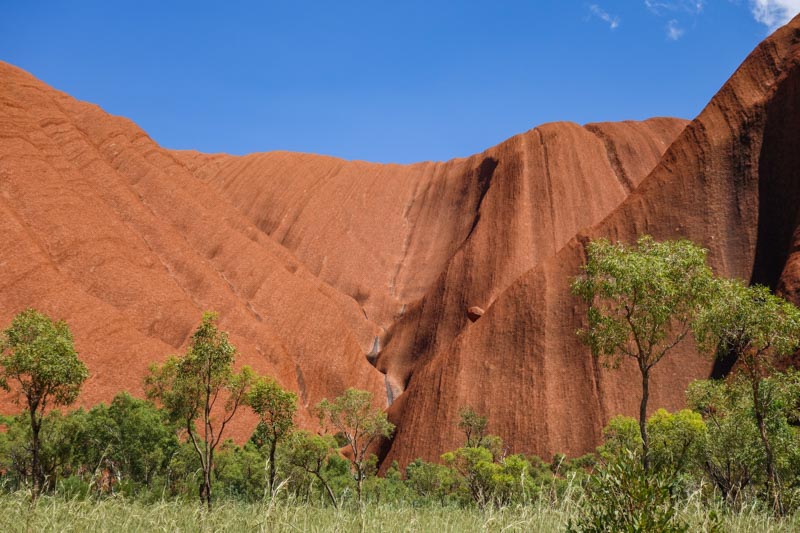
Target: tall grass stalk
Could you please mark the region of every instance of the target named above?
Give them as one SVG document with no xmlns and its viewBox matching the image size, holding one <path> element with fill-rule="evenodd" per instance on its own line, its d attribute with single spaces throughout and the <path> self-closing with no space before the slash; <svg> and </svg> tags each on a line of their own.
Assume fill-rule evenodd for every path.
<svg viewBox="0 0 800 533">
<path fill-rule="evenodd" d="M 56 495 L 44 495 L 32 505 L 27 492 L 0 494 L 0 532 L 83 532 L 217 531 L 340 532 L 365 531 L 374 532 L 433 531 L 437 533 L 481 531 L 500 531 L 550 532 L 563 530 L 568 520 L 578 515 L 584 497 L 582 488 L 576 483 L 569 485 L 559 498 L 552 494 L 537 498 L 525 505 L 480 509 L 430 505 L 419 507 L 402 504 L 350 504 L 338 509 L 325 505 L 303 502 L 283 493 L 259 503 L 251 504 L 222 499 L 211 514 L 196 503 L 178 500 L 167 500 L 149 503 L 117 497 L 94 499 L 69 499 Z M 780 519 L 763 509 L 751 506 L 735 512 L 721 504 L 710 506 L 695 492 L 687 496 L 679 511 L 691 526 L 690 531 L 711 531 L 713 527 L 726 532 L 787 532 L 800 530 L 800 516 L 796 515 Z"/>
</svg>

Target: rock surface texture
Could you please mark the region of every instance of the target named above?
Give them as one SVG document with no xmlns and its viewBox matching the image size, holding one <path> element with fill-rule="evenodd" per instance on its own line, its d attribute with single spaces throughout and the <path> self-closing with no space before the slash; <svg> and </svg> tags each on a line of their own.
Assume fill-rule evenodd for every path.
<svg viewBox="0 0 800 533">
<path fill-rule="evenodd" d="M 607 418 L 638 409 L 638 375 L 631 365 L 614 372 L 602 369 L 575 337 L 586 310 L 567 288 L 585 260 L 584 243 L 597 236 L 629 241 L 646 232 L 658 238 L 686 237 L 707 246 L 716 272 L 768 284 L 798 302 L 800 293 L 800 22 L 799 17 L 759 46 L 694 122 L 663 118 L 637 122 L 543 125 L 469 158 L 409 165 L 383 165 L 304 154 L 271 151 L 241 157 L 162 149 L 134 124 L 58 92 L 15 67 L 0 62 L 0 325 L 29 305 L 69 322 L 91 374 L 80 402 L 90 405 L 124 389 L 139 394 L 147 365 L 183 349 L 203 310 L 215 310 L 241 352 L 240 361 L 273 375 L 302 398 L 301 424 L 314 426 L 308 407 L 351 386 L 372 391 L 399 428 L 382 450 L 385 460 L 433 459 L 461 442 L 456 429 L 459 408 L 469 405 L 490 418 L 490 431 L 503 437 L 512 452 L 582 454 L 595 447 Z M 679 408 L 687 382 L 710 374 L 713 364 L 687 343 L 657 367 L 651 407 Z M 236 429 L 241 438 L 252 429 L 253 421 L 244 417 Z"/>
</svg>

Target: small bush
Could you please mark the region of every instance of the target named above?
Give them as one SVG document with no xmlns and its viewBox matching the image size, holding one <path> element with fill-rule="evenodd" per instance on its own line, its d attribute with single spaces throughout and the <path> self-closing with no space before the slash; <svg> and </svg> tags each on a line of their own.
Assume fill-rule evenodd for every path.
<svg viewBox="0 0 800 533">
<path fill-rule="evenodd" d="M 663 532 L 676 533 L 688 531 L 688 527 L 677 515 L 676 501 L 673 495 L 674 480 L 660 474 L 645 472 L 638 456 L 631 452 L 621 454 L 615 461 L 605 464 L 590 478 L 581 512 L 576 521 L 570 519 L 567 530 L 571 532 Z"/>
</svg>

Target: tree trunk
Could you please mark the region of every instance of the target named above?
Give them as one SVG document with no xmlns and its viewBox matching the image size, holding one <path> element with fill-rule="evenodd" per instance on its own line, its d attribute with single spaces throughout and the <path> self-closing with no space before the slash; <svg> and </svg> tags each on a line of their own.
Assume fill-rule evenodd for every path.
<svg viewBox="0 0 800 533">
<path fill-rule="evenodd" d="M 362 501 L 362 488 L 363 476 L 361 468 L 357 468 L 357 493 L 359 505 Z"/>
<path fill-rule="evenodd" d="M 207 508 L 209 512 L 212 511 L 212 479 L 213 457 L 213 450 L 208 444 L 208 450 L 206 467 L 204 470 L 204 483 L 205 487 Z"/>
<path fill-rule="evenodd" d="M 208 512 L 212 510 L 211 474 L 213 459 L 213 434 L 211 426 L 211 386 L 212 374 L 210 362 L 207 360 L 207 365 L 205 381 L 206 391 L 204 409 L 204 438 L 205 446 L 204 450 L 206 460 L 203 466 L 204 472 L 204 487 Z"/>
<path fill-rule="evenodd" d="M 639 420 L 640 431 L 642 440 L 642 462 L 645 473 L 649 472 L 650 463 L 649 458 L 649 439 L 646 426 L 647 418 L 647 405 L 649 397 L 649 371 L 640 366 L 642 374 L 642 396 L 640 405 Z"/>
<path fill-rule="evenodd" d="M 327 493 L 330 500 L 334 506 L 334 508 L 338 509 L 338 503 L 332 490 L 328 483 L 324 479 L 320 474 L 315 472 L 315 475 L 319 480 L 325 488 Z"/>
<path fill-rule="evenodd" d="M 274 496 L 274 485 L 276 473 L 275 460 L 276 451 L 277 443 L 277 439 L 273 439 L 270 444 L 269 461 L 270 459 L 269 480 L 269 488 L 271 496 Z"/>
<path fill-rule="evenodd" d="M 774 466 L 774 456 L 766 429 L 764 413 L 759 391 L 760 379 L 756 376 L 752 383 L 753 392 L 754 410 L 757 424 L 765 453 L 766 462 L 767 484 L 767 492 L 769 496 L 773 501 L 773 506 L 778 514 L 783 515 L 783 510 L 781 489 L 778 481 Z"/>
<path fill-rule="evenodd" d="M 204 472 L 204 489 L 207 507 L 209 513 L 212 509 L 212 500 L 210 472 Z"/>
<path fill-rule="evenodd" d="M 37 419 L 35 409 L 30 410 L 32 437 L 32 479 L 33 483 L 32 498 L 34 501 L 38 497 L 41 491 L 43 483 L 40 461 L 40 436 L 41 422 Z"/>
</svg>

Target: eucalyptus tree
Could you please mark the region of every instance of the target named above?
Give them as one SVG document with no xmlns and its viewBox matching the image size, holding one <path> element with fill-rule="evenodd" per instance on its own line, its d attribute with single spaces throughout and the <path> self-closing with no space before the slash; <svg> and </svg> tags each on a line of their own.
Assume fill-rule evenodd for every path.
<svg viewBox="0 0 800 533">
<path fill-rule="evenodd" d="M 340 396 L 331 401 L 324 399 L 317 405 L 317 410 L 321 424 L 334 430 L 342 436 L 352 456 L 351 460 L 354 465 L 358 499 L 362 502 L 362 486 L 367 470 L 370 446 L 380 438 L 389 436 L 393 433 L 395 426 L 388 420 L 385 412 L 373 406 L 373 398 L 370 392 L 349 388 Z"/>
<path fill-rule="evenodd" d="M 221 442 L 225 429 L 240 407 L 247 402 L 247 394 L 255 378 L 250 367 L 243 367 L 239 372 L 233 371 L 237 349 L 230 343 L 227 333 L 216 328 L 217 314 L 208 312 L 203 315 L 201 324 L 192 336 L 190 344 L 183 356 L 172 356 L 160 365 L 151 365 L 149 374 L 145 379 L 145 387 L 148 397 L 161 403 L 173 421 L 181 423 L 200 461 L 203 472 L 203 480 L 199 488 L 200 501 L 212 510 L 212 475 L 215 450 Z"/>
<path fill-rule="evenodd" d="M 647 428 L 647 409 L 651 371 L 670 351 L 689 335 L 695 317 L 702 306 L 710 300 L 714 277 L 706 262 L 706 250 L 686 240 L 658 242 L 648 236 L 642 236 L 634 246 L 597 239 L 587 245 L 588 260 L 583 273 L 573 281 L 572 292 L 588 302 L 588 326 L 577 333 L 591 349 L 594 355 L 602 358 L 607 366 L 617 368 L 625 358 L 635 361 L 640 372 L 642 393 L 639 414 L 639 424 L 643 449 L 642 460 L 645 471 L 649 470 L 649 444 Z"/>
<path fill-rule="evenodd" d="M 75 401 L 88 374 L 87 367 L 78 357 L 71 332 L 64 321 L 53 322 L 49 317 L 33 309 L 27 309 L 16 316 L 9 327 L 3 331 L 0 341 L 0 387 L 17 392 L 16 401 L 24 404 L 30 417 L 31 433 L 31 474 L 33 482 L 32 495 L 34 499 L 38 496 L 45 482 L 40 459 L 41 444 L 40 437 L 45 412 L 48 407 L 69 405 Z"/>
<path fill-rule="evenodd" d="M 486 436 L 486 432 L 488 424 L 488 418 L 475 412 L 473 408 L 468 406 L 459 410 L 459 420 L 458 427 L 465 435 L 466 440 L 465 447 L 481 447 Z"/>
<path fill-rule="evenodd" d="M 749 383 L 752 395 L 753 413 L 764 450 L 768 493 L 771 497 L 776 510 L 783 511 L 780 481 L 775 468 L 775 456 L 766 422 L 769 408 L 773 401 L 772 394 L 773 388 L 763 386 L 766 378 L 774 371 L 774 364 L 777 358 L 793 354 L 800 346 L 800 308 L 775 295 L 765 286 L 749 286 L 738 280 L 718 280 L 714 298 L 700 314 L 697 320 L 696 334 L 699 344 L 721 356 L 731 354 L 735 356 L 739 368 Z"/>
<path fill-rule="evenodd" d="M 327 468 L 330 458 L 337 453 L 336 448 L 337 443 L 331 435 L 316 435 L 303 430 L 293 432 L 287 436 L 286 461 L 291 465 L 312 476 L 320 482 L 333 506 L 338 509 L 338 501 L 335 495 L 328 477 Z"/>
<path fill-rule="evenodd" d="M 247 400 L 250 407 L 259 417 L 259 422 L 252 439 L 259 448 L 266 446 L 269 459 L 269 487 L 271 493 L 274 489 L 276 470 L 276 452 L 278 444 L 287 438 L 294 427 L 294 416 L 297 409 L 297 395 L 283 389 L 273 378 L 262 378 L 255 382 L 250 391 Z"/>
</svg>

